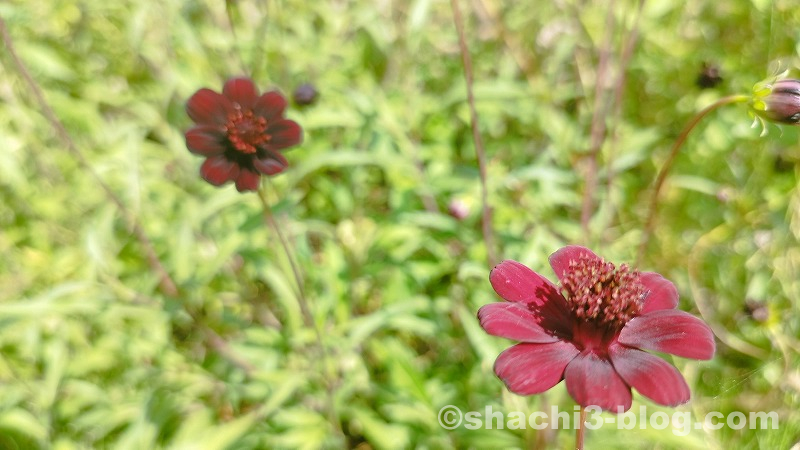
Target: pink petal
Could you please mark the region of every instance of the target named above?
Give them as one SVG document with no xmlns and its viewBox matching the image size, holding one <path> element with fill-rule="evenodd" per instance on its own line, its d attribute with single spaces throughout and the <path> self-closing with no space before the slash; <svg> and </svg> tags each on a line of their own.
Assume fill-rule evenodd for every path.
<svg viewBox="0 0 800 450">
<path fill-rule="evenodd" d="M 302 139 L 302 129 L 296 122 L 289 120 L 282 120 L 273 123 L 267 130 L 266 133 L 270 135 L 271 139 L 265 146 L 268 150 L 276 151 L 299 144 Z"/>
<path fill-rule="evenodd" d="M 524 342 L 541 343 L 554 342 L 559 339 L 552 332 L 545 329 L 540 325 L 541 319 L 522 304 L 516 303 L 494 303 L 483 306 L 478 312 L 478 317 L 480 324 L 486 332 L 492 335 Z"/>
<path fill-rule="evenodd" d="M 233 107 L 229 100 L 224 96 L 207 88 L 204 88 L 197 91 L 187 102 L 186 108 L 187 113 L 192 120 L 199 124 L 208 125 L 224 125 L 227 120 L 228 114 L 233 111 Z"/>
<path fill-rule="evenodd" d="M 641 394 L 659 404 L 673 407 L 687 402 L 690 398 L 690 390 L 683 377 L 677 369 L 662 359 L 643 351 L 626 347 L 621 345 L 611 345 L 609 356 L 615 369 L 626 383 L 637 390 Z"/>
<path fill-rule="evenodd" d="M 558 332 L 562 337 L 567 337 L 571 332 L 573 320 L 565 300 L 552 283 L 521 263 L 511 260 L 507 260 L 502 262 L 491 271 L 490 282 L 495 291 L 504 299 L 511 302 L 523 303 L 540 317 L 548 321 L 541 325 L 547 329 Z"/>
<path fill-rule="evenodd" d="M 190 152 L 198 155 L 207 156 L 212 156 L 223 153 L 225 150 L 224 144 L 222 143 L 224 138 L 219 126 L 207 125 L 199 125 L 185 132 L 186 145 Z"/>
<path fill-rule="evenodd" d="M 276 152 L 273 157 L 272 153 L 269 157 L 258 159 L 254 159 L 253 162 L 254 167 L 261 173 L 269 176 L 278 174 L 284 170 L 289 164 L 283 156 Z"/>
<path fill-rule="evenodd" d="M 239 174 L 236 180 L 236 187 L 239 192 L 254 191 L 258 189 L 260 179 L 260 175 L 247 169 L 241 169 Z"/>
<path fill-rule="evenodd" d="M 579 352 L 571 343 L 560 341 L 552 343 L 521 343 L 509 348 L 499 355 L 494 366 L 495 373 L 506 385 L 510 391 L 520 395 L 530 395 L 542 393 L 559 383 L 563 377 L 565 367 Z"/>
<path fill-rule="evenodd" d="M 255 114 L 266 119 L 268 123 L 282 116 L 287 105 L 287 100 L 278 91 L 271 91 L 264 94 L 257 99 L 253 108 Z"/>
<path fill-rule="evenodd" d="M 590 257 L 598 260 L 602 259 L 590 250 L 584 247 L 575 245 L 572 245 L 561 248 L 550 256 L 549 261 L 551 266 L 559 280 L 563 280 L 564 273 L 568 270 L 571 261 L 576 261 L 582 257 Z"/>
<path fill-rule="evenodd" d="M 210 157 L 203 163 L 200 169 L 201 176 L 207 181 L 215 186 L 219 186 L 230 180 L 238 179 L 240 169 L 238 165 L 228 160 L 222 155 Z"/>
<path fill-rule="evenodd" d="M 714 337 L 710 328 L 701 320 L 683 311 L 671 309 L 653 311 L 652 312 L 632 319 L 623 327 L 617 341 L 625 346 L 668 353 L 681 357 L 706 360 L 714 357 L 715 347 Z"/>
<path fill-rule="evenodd" d="M 678 292 L 674 284 L 657 273 L 651 272 L 642 272 L 640 278 L 642 283 L 649 292 L 644 301 L 642 312 L 644 314 L 654 311 L 664 309 L 673 309 L 677 306 L 679 297 Z"/>
<path fill-rule="evenodd" d="M 616 412 L 620 409 L 625 412 L 630 408 L 632 401 L 630 388 L 617 373 L 609 360 L 604 359 L 593 353 L 587 352 L 579 355 L 569 363 L 564 372 L 567 389 L 571 397 L 582 407 L 596 406 L 604 410 L 611 410 Z"/>
<path fill-rule="evenodd" d="M 233 102 L 238 103 L 242 109 L 251 109 L 257 100 L 258 92 L 256 87 L 251 79 L 242 77 L 228 79 L 223 88 L 223 94 Z"/>
</svg>

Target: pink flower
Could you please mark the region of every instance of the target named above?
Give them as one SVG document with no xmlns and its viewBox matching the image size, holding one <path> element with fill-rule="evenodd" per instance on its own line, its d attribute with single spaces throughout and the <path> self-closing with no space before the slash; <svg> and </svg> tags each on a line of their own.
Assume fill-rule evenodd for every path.
<svg viewBox="0 0 800 450">
<path fill-rule="evenodd" d="M 252 80 L 248 78 L 232 78 L 225 83 L 221 94 L 206 88 L 198 90 L 187 102 L 186 109 L 189 116 L 197 125 L 185 133 L 186 143 L 190 152 L 207 158 L 200 168 L 201 176 L 212 185 L 219 186 L 229 181 L 234 181 L 239 192 L 258 190 L 260 175 L 274 175 L 283 171 L 289 164 L 280 151 L 298 144 L 302 139 L 302 130 L 297 123 L 282 117 L 288 102 L 279 92 L 273 91 L 260 95 Z"/>
<path fill-rule="evenodd" d="M 480 324 L 488 334 L 521 341 L 499 355 L 494 366 L 495 373 L 512 392 L 522 395 L 541 394 L 565 379 L 567 390 L 574 400 L 583 407 L 596 406 L 604 410 L 627 411 L 632 403 L 631 387 L 660 405 L 675 406 L 689 401 L 690 392 L 685 380 L 674 366 L 644 350 L 662 352 L 693 359 L 711 359 L 715 351 L 714 337 L 708 326 L 698 318 L 674 308 L 678 305 L 678 292 L 672 283 L 656 273 L 634 271 L 624 264 L 617 268 L 584 247 L 567 246 L 554 253 L 549 261 L 560 282 L 560 288 L 522 264 L 508 259 L 491 270 L 490 281 L 495 291 L 508 302 L 485 305 L 477 312 Z"/>
</svg>

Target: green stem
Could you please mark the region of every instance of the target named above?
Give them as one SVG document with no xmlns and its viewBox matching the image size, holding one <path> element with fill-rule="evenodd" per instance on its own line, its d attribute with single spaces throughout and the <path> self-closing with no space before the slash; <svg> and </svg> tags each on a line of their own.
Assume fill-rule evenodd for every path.
<svg viewBox="0 0 800 450">
<path fill-rule="evenodd" d="M 650 197 L 647 216 L 645 222 L 642 239 L 639 248 L 636 262 L 636 266 L 640 265 L 654 228 L 658 205 L 658 200 L 661 189 L 679 151 L 690 133 L 703 118 L 711 112 L 723 106 L 736 103 L 742 103 L 750 101 L 751 96 L 747 95 L 731 95 L 720 99 L 705 108 L 696 114 L 687 124 L 681 132 L 671 149 L 667 159 L 661 168 L 658 174 Z"/>
<path fill-rule="evenodd" d="M 323 382 L 325 386 L 327 397 L 327 410 L 328 419 L 336 434 L 340 437 L 344 436 L 336 411 L 334 393 L 334 385 L 336 378 L 336 370 L 331 364 L 331 359 L 325 346 L 321 331 L 313 317 L 305 291 L 304 285 L 300 270 L 295 260 L 289 245 L 274 217 L 266 193 L 267 182 L 257 191 L 263 207 L 263 215 L 277 237 L 289 263 L 297 286 L 297 298 L 305 327 L 312 329 L 315 335 L 317 347 L 325 376 Z"/>
<path fill-rule="evenodd" d="M 297 288 L 297 296 L 299 305 L 303 319 L 304 325 L 315 330 L 321 342 L 320 333 L 315 324 L 308 302 L 305 292 L 303 280 L 288 243 L 283 234 L 274 217 L 266 195 L 265 188 L 262 188 L 257 191 L 263 207 L 263 215 L 277 237 L 288 261 L 290 265 Z"/>
</svg>

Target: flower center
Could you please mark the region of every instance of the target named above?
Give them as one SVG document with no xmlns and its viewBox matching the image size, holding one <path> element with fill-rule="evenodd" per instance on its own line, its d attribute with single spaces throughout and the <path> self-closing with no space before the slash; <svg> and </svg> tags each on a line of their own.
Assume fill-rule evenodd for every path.
<svg viewBox="0 0 800 450">
<path fill-rule="evenodd" d="M 258 146 L 270 140 L 271 136 L 265 133 L 267 126 L 267 121 L 263 117 L 255 116 L 251 110 L 243 111 L 238 108 L 234 112 L 229 115 L 225 127 L 228 139 L 232 146 L 241 153 L 250 154 L 256 153 Z"/>
<path fill-rule="evenodd" d="M 624 263 L 618 269 L 611 262 L 582 255 L 576 260 L 570 261 L 569 268 L 561 281 L 562 287 L 566 294 L 567 301 L 574 315 L 579 321 L 590 322 L 602 328 L 617 332 L 622 326 L 641 312 L 643 299 L 647 291 L 640 280 L 639 272 L 631 269 Z"/>
</svg>

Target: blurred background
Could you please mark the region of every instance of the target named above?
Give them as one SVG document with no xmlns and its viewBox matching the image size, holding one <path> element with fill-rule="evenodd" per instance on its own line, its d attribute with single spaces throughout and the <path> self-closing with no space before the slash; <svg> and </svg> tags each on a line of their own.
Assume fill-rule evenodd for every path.
<svg viewBox="0 0 800 450">
<path fill-rule="evenodd" d="M 0 74 L 0 449 L 572 448 L 573 431 L 442 428 L 436 418 L 441 407 L 452 404 L 466 411 L 549 411 L 551 404 L 572 412 L 573 403 L 562 383 L 544 395 L 526 398 L 510 394 L 491 370 L 495 357 L 512 342 L 486 335 L 474 318 L 479 306 L 500 300 L 487 282 L 490 268 L 481 227 L 481 185 L 471 129 L 465 78 L 451 4 L 445 0 L 197 1 L 5 0 L 0 6 L 5 32 Z M 800 10 L 793 0 L 670 1 L 654 0 L 519 2 L 464 0 L 459 3 L 473 65 L 475 101 L 487 162 L 487 190 L 498 257 L 516 260 L 555 280 L 546 258 L 564 244 L 583 244 L 616 263 L 636 261 L 653 180 L 682 128 L 695 112 L 726 95 L 751 92 L 754 83 L 797 65 L 800 54 Z M 712 361 L 673 360 L 691 386 L 693 401 L 678 408 L 700 422 L 708 411 L 775 411 L 780 419 L 778 430 L 697 429 L 678 437 L 671 428 L 618 430 L 612 425 L 587 432 L 586 448 L 653 449 L 790 448 L 800 440 L 800 171 L 800 133 L 790 126 L 753 127 L 746 105 L 731 105 L 713 113 L 690 135 L 661 194 L 655 232 L 638 268 L 660 272 L 678 286 L 682 309 L 704 318 L 718 335 L 718 353 Z M 268 182 L 268 201 L 297 262 L 317 331 L 304 325 L 290 264 L 255 194 L 241 195 L 230 185 L 215 189 L 197 175 L 202 159 L 187 152 L 182 133 L 191 126 L 184 102 L 202 86 L 219 91 L 227 77 L 251 76 L 262 90 L 279 89 L 291 100 L 297 87 L 311 83 L 318 95 L 291 102 L 286 115 L 304 127 L 304 143 L 286 153 L 290 169 Z M 179 290 L 166 292 L 151 257 L 156 257 Z M 634 394 L 634 410 L 674 412 Z M 154 254 L 129 224 L 138 223 Z"/>
</svg>

